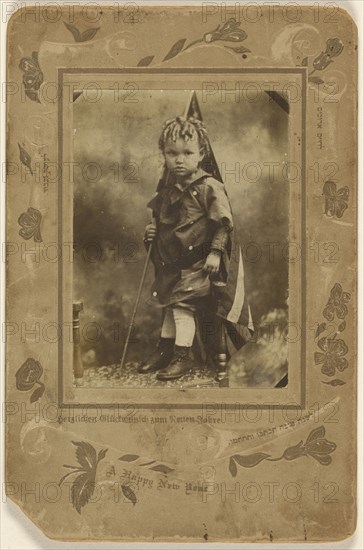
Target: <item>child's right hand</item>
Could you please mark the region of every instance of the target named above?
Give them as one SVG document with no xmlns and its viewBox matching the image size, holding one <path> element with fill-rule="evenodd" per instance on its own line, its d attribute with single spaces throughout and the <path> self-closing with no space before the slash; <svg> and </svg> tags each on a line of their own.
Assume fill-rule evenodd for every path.
<svg viewBox="0 0 364 550">
<path fill-rule="evenodd" d="M 151 223 L 147 225 L 145 231 L 146 236 L 146 240 L 151 243 L 154 239 L 156 235 L 157 231 L 155 224 Z"/>
</svg>

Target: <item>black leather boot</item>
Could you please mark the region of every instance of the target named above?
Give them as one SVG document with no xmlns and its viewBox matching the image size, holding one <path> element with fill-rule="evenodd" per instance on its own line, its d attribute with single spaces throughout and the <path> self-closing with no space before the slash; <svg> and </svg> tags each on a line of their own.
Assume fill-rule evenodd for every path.
<svg viewBox="0 0 364 550">
<path fill-rule="evenodd" d="M 156 351 L 151 355 L 152 356 L 138 368 L 138 372 L 142 374 L 146 374 L 151 373 L 164 368 L 169 364 L 173 356 L 174 340 L 169 338 L 160 338 L 157 347 Z"/>
<path fill-rule="evenodd" d="M 193 365 L 193 361 L 190 356 L 190 347 L 174 346 L 174 352 L 173 357 L 171 361 L 168 366 L 158 373 L 156 378 L 163 381 L 174 380 L 179 378 L 185 374 L 190 371 Z"/>
</svg>

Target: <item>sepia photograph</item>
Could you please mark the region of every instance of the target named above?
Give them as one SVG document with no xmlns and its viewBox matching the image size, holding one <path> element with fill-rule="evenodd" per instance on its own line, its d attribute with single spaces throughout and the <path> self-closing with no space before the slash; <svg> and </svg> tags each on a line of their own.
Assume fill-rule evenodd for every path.
<svg viewBox="0 0 364 550">
<path fill-rule="evenodd" d="M 113 2 L 109 5 L 81 0 L 77 5 L 4 2 L 3 18 L 7 20 L 7 46 L 0 52 L 6 63 L 3 110 L 6 116 L 4 272 L 6 276 L 6 304 L 3 328 L 5 379 L 3 426 L 6 438 L 3 505 L 11 521 L 4 547 L 18 547 L 22 528 L 30 535 L 30 547 L 60 547 L 59 542 L 109 543 L 200 544 L 248 543 L 281 545 L 338 543 L 354 548 L 358 507 L 356 464 L 361 459 L 357 433 L 358 292 L 358 92 L 358 34 L 350 0 L 333 4 L 319 1 L 310 6 L 278 1 L 271 5 L 241 2 Z"/>
<path fill-rule="evenodd" d="M 127 90 L 115 97 L 115 92 L 104 90 L 97 103 L 90 103 L 85 95 L 75 96 L 73 107 L 74 208 L 73 213 L 73 308 L 80 309 L 80 340 L 74 360 L 75 381 L 85 387 L 239 387 L 285 387 L 288 382 L 287 334 L 289 289 L 289 250 L 290 183 L 287 168 L 289 161 L 289 102 L 284 93 L 257 91 L 242 93 L 239 101 L 221 99 L 221 94 L 198 90 Z"/>
</svg>

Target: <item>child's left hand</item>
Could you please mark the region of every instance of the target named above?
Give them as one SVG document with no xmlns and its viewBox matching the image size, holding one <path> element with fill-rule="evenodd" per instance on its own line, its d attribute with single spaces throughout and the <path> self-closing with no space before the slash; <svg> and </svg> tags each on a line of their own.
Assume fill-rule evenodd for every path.
<svg viewBox="0 0 364 550">
<path fill-rule="evenodd" d="M 220 265 L 221 256 L 219 252 L 215 253 L 211 253 L 207 256 L 204 267 L 203 269 L 211 275 L 216 274 L 218 273 Z"/>
</svg>

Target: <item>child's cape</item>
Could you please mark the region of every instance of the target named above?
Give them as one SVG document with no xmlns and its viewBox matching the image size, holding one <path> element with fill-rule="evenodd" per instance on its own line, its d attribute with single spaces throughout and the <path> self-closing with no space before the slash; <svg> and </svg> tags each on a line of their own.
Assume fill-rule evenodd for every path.
<svg viewBox="0 0 364 550">
<path fill-rule="evenodd" d="M 217 344 L 214 333 L 209 333 L 209 325 L 214 322 L 215 314 L 223 320 L 228 350 L 230 355 L 251 339 L 254 328 L 249 304 L 246 291 L 245 283 L 244 262 L 241 247 L 237 237 L 237 232 L 233 214 L 233 229 L 229 234 L 226 249 L 222 256 L 222 260 L 224 264 L 225 280 L 213 283 L 213 300 L 210 305 L 213 311 L 213 315 L 210 313 L 202 314 L 201 325 L 200 327 L 205 334 L 202 334 L 202 341 L 205 343 L 206 351 Z M 168 185 L 169 176 L 166 169 L 158 185 L 157 191 L 160 192 L 165 185 Z"/>
</svg>

